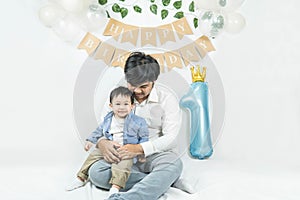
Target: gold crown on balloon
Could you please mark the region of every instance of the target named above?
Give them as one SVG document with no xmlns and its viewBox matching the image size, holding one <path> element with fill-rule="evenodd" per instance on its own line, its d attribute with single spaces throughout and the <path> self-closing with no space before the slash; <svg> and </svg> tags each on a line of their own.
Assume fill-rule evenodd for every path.
<svg viewBox="0 0 300 200">
<path fill-rule="evenodd" d="M 206 67 L 203 67 L 202 73 L 201 74 L 200 67 L 201 66 L 197 66 L 195 71 L 194 69 L 195 67 L 193 66 L 190 68 L 192 77 L 192 82 L 204 82 L 206 77 Z"/>
</svg>

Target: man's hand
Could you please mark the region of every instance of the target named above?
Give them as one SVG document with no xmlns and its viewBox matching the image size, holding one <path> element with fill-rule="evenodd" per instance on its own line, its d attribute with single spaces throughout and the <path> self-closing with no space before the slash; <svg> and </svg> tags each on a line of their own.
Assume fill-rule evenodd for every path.
<svg viewBox="0 0 300 200">
<path fill-rule="evenodd" d="M 89 141 L 88 140 L 85 144 L 84 149 L 85 151 L 89 151 L 90 149 L 93 145 L 93 143 Z"/>
<path fill-rule="evenodd" d="M 110 163 L 117 163 L 121 161 L 120 155 L 119 154 L 117 150 L 119 147 L 120 149 L 120 145 L 116 142 L 105 139 L 100 139 L 97 144 L 98 149 L 100 150 L 104 157 L 104 160 Z"/>
<path fill-rule="evenodd" d="M 144 153 L 143 150 L 142 146 L 139 144 L 127 144 L 121 147 L 117 150 L 119 154 L 119 155 L 122 160 L 131 159 L 137 156 L 138 155 L 142 155 Z"/>
</svg>

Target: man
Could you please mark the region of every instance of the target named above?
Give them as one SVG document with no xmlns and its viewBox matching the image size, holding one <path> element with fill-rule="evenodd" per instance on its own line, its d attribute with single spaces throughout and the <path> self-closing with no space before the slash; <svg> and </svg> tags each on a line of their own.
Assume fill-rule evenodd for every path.
<svg viewBox="0 0 300 200">
<path fill-rule="evenodd" d="M 193 192 L 191 187 L 183 182 L 179 178 L 182 171 L 182 163 L 177 154 L 172 151 L 175 146 L 175 139 L 179 133 L 181 118 L 181 111 L 175 97 L 166 89 L 155 84 L 160 72 L 160 67 L 157 61 L 152 57 L 141 52 L 134 52 L 127 59 L 124 70 L 128 88 L 133 92 L 135 100 L 135 114 L 144 118 L 147 123 L 149 131 L 149 141 L 139 144 L 128 144 L 116 149 L 117 144 L 102 137 L 98 142 L 97 146 L 104 155 L 104 160 L 94 163 L 89 170 L 90 179 L 92 183 L 101 188 L 110 188 L 109 181 L 111 163 L 116 163 L 123 159 L 130 159 L 138 155 L 146 155 L 146 162 L 136 164 L 127 182 L 124 192 L 114 194 L 109 197 L 110 200 L 116 199 L 129 200 L 153 200 L 157 199 L 168 190 L 171 185 L 191 193 Z"/>
</svg>

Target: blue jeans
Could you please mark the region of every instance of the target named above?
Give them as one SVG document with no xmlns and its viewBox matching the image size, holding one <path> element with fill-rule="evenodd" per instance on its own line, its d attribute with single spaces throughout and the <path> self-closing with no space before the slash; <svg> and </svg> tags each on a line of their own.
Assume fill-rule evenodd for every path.
<svg viewBox="0 0 300 200">
<path fill-rule="evenodd" d="M 142 163 L 137 163 L 132 167 L 131 173 L 124 189 L 121 190 L 121 192 L 110 196 L 109 200 L 156 200 L 169 189 L 170 186 L 178 179 L 181 174 L 182 170 L 182 163 L 179 157 L 175 153 L 171 152 L 162 152 L 151 155 L 146 158 L 146 162 Z M 99 160 L 92 165 L 89 170 L 89 177 L 91 181 L 95 186 L 106 189 L 108 189 L 112 186 L 108 183 L 111 177 L 111 165 L 103 160 Z"/>
</svg>

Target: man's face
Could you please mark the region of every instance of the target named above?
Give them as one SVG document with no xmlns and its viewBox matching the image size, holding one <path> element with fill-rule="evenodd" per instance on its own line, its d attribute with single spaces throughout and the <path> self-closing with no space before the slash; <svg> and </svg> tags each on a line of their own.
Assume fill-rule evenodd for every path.
<svg viewBox="0 0 300 200">
<path fill-rule="evenodd" d="M 145 82 L 137 86 L 134 86 L 129 83 L 127 83 L 128 89 L 134 93 L 134 96 L 136 100 L 140 103 L 146 99 L 147 99 L 153 87 L 154 82 Z"/>
</svg>

